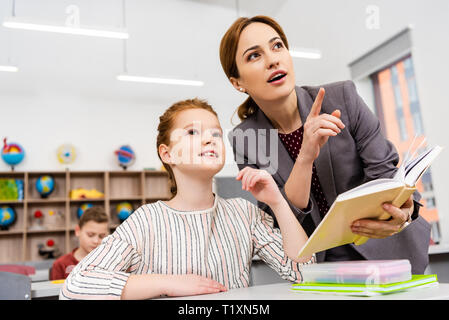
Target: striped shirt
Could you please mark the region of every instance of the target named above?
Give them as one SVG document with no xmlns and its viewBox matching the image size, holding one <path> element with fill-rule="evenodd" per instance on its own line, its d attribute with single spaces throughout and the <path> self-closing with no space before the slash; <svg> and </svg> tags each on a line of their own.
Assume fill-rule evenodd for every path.
<svg viewBox="0 0 449 320">
<path fill-rule="evenodd" d="M 197 211 L 181 211 L 173 209 L 161 201 L 141 206 L 95 249 L 90 253 L 75 267 L 66 280 L 60 292 L 59 299 L 120 299 L 124 287 L 130 274 L 196 274 L 213 279 L 221 283 L 229 289 L 245 287 L 249 287 L 250 271 L 252 259 L 256 254 L 284 279 L 296 282 L 301 280 L 301 263 L 297 263 L 288 258 L 284 252 L 280 230 L 273 227 L 273 218 L 250 202 L 242 198 L 224 199 L 216 195 L 213 207 L 205 210 Z M 306 264 L 316 262 L 315 255 Z"/>
</svg>

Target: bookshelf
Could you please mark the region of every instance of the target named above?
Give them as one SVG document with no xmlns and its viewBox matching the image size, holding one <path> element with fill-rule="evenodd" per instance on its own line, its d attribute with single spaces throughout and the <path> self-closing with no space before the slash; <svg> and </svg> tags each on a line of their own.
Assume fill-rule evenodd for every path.
<svg viewBox="0 0 449 320">
<path fill-rule="evenodd" d="M 0 263 L 14 263 L 26 261 L 37 261 L 45 259 L 38 254 L 38 245 L 52 239 L 63 254 L 71 251 L 78 246 L 78 240 L 75 234 L 75 227 L 78 223 L 77 210 L 84 203 L 91 203 L 95 206 L 103 206 L 110 219 L 109 227 L 111 234 L 120 223 L 115 211 L 118 204 L 125 201 L 130 202 L 135 210 L 142 205 L 160 200 L 166 200 L 170 197 L 168 175 L 165 171 L 144 170 L 140 171 L 68 171 L 16 172 L 0 172 L 0 179 L 16 179 L 23 180 L 24 195 L 23 200 L 0 200 L 0 206 L 10 206 L 15 210 L 17 218 L 14 224 L 10 226 L 8 230 L 0 230 Z M 46 198 L 41 198 L 35 187 L 36 180 L 43 175 L 49 175 L 53 177 L 55 186 L 53 192 Z M 105 195 L 101 198 L 75 200 L 70 198 L 70 191 L 79 188 L 96 189 Z M 42 223 L 38 227 L 34 215 L 38 209 L 43 215 Z"/>
</svg>

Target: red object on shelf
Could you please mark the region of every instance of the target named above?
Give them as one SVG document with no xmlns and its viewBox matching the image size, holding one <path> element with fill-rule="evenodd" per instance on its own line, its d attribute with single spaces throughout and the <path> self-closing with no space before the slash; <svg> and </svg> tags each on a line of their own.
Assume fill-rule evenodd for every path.
<svg viewBox="0 0 449 320">
<path fill-rule="evenodd" d="M 36 210 L 34 213 L 34 217 L 37 218 L 42 218 L 43 216 L 42 212 L 40 210 Z"/>
<path fill-rule="evenodd" d="M 55 243 L 54 240 L 50 239 L 46 241 L 48 242 L 46 243 L 48 247 L 53 247 Z"/>
</svg>

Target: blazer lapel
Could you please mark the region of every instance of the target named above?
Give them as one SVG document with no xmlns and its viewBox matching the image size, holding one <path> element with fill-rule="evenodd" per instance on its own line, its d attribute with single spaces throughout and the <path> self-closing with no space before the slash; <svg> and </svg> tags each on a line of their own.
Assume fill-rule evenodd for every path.
<svg viewBox="0 0 449 320">
<path fill-rule="evenodd" d="M 318 157 L 314 162 L 325 197 L 330 206 L 337 196 L 334 180 L 333 171 L 331 163 L 331 158 L 328 141 L 321 149 Z M 259 107 L 254 116 L 254 128 L 266 130 L 257 130 L 258 138 L 266 138 L 265 143 L 258 143 L 258 153 L 257 160 L 260 169 L 270 167 L 275 168 L 275 164 L 269 163 L 270 155 L 266 147 L 270 144 L 270 140 L 269 130 L 274 128 L 271 122 L 262 111 Z M 285 147 L 280 139 L 276 135 L 278 158 L 277 169 L 274 178 L 278 184 L 282 186 L 286 183 L 291 173 L 294 163 Z M 306 90 L 300 87 L 296 86 L 297 102 L 302 123 L 306 123 L 305 122 L 313 104 L 313 98 Z M 323 104 L 326 103 L 324 99 Z"/>
<path fill-rule="evenodd" d="M 261 166 L 260 164 L 259 167 L 272 167 L 274 172 L 274 178 L 276 182 L 282 186 L 285 184 L 290 174 L 293 167 L 294 163 L 289 154 L 287 150 L 280 139 L 276 133 L 275 139 L 271 139 L 269 134 L 270 130 L 275 130 L 270 120 L 266 116 L 260 108 L 258 108 L 255 115 L 255 122 L 257 125 L 258 129 L 263 129 L 259 131 L 259 138 L 266 138 L 265 143 L 258 143 L 258 149 L 261 151 L 257 158 L 259 163 L 262 162 L 261 156 L 265 156 L 265 163 Z M 277 145 L 277 165 L 269 162 L 270 154 L 267 150 L 266 146 L 270 145 L 273 141 L 274 140 Z M 272 148 L 270 148 L 270 152 L 273 153 Z"/>
<path fill-rule="evenodd" d="M 329 206 L 331 206 L 337 196 L 333 171 L 331 163 L 331 158 L 329 146 L 329 141 L 321 147 L 319 155 L 314 162 L 317 172 L 320 183 Z M 307 117 L 310 111 L 314 101 L 311 95 L 306 90 L 302 88 L 297 86 L 296 89 L 298 101 L 299 110 L 302 122 L 305 123 Z M 322 107 L 326 102 L 324 98 Z"/>
</svg>

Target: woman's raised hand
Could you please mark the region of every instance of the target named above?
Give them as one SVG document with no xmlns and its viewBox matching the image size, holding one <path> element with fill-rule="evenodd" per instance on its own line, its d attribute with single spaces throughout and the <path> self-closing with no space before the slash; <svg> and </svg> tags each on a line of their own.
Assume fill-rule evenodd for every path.
<svg viewBox="0 0 449 320">
<path fill-rule="evenodd" d="M 256 169 L 248 166 L 239 171 L 236 179 L 242 181 L 242 189 L 251 192 L 254 197 L 259 201 L 263 202 L 270 206 L 277 204 L 284 199 L 276 183 L 270 174 L 265 170 Z"/>
<path fill-rule="evenodd" d="M 325 92 L 324 88 L 320 88 L 320 89 L 304 125 L 304 135 L 299 157 L 305 160 L 314 162 L 313 161 L 318 157 L 321 147 L 326 143 L 330 136 L 337 136 L 345 126 L 340 119 L 341 114 L 340 110 L 336 110 L 329 114 L 320 114 L 322 102 L 323 102 Z"/>
</svg>

